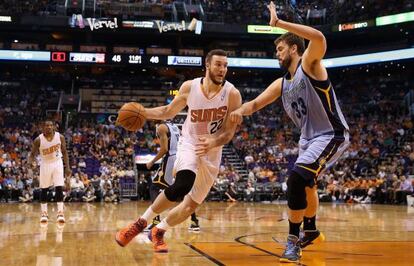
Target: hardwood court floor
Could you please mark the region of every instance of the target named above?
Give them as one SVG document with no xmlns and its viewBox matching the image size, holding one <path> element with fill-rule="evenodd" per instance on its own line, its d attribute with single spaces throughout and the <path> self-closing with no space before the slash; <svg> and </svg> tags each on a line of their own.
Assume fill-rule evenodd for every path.
<svg viewBox="0 0 414 266">
<path fill-rule="evenodd" d="M 105 203 L 101 204 L 72 203 L 66 205 L 66 225 L 62 228 L 57 226 L 55 222 L 56 204 L 49 204 L 50 223 L 44 228 L 39 225 L 40 204 L 36 203 L 32 204 L 0 204 L 0 265 L 50 265 L 54 266 L 71 265 L 198 265 L 279 265 L 278 259 L 283 251 L 287 228 L 287 216 L 285 204 L 205 203 L 198 212 L 202 229 L 200 233 L 190 233 L 187 229 L 189 222 L 168 231 L 166 239 L 171 251 L 167 254 L 153 254 L 151 245 L 145 235 L 139 235 L 125 248 L 119 247 L 114 240 L 115 231 L 129 223 L 149 205 L 144 202 L 126 202 L 118 205 Z M 321 244 L 309 247 L 304 250 L 301 265 L 414 265 L 414 208 L 405 206 L 366 205 L 325 204 L 320 207 L 318 224 L 327 237 L 327 241 Z"/>
</svg>

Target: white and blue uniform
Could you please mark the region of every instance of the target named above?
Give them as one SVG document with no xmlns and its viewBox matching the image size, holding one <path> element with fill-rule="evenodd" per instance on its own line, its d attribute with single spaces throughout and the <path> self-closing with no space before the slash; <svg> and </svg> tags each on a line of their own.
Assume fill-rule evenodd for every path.
<svg viewBox="0 0 414 266">
<path fill-rule="evenodd" d="M 289 72 L 284 76 L 282 82 L 282 100 L 284 108 L 291 119 L 297 127 L 301 128 L 301 134 L 299 144 L 299 156 L 294 166 L 293 170 L 308 180 L 315 180 L 323 170 L 332 166 L 339 158 L 349 145 L 349 129 L 338 103 L 333 87 L 329 79 L 322 81 L 317 81 L 313 79 L 305 73 L 300 62 L 293 77 L 289 79 Z"/>
<path fill-rule="evenodd" d="M 168 139 L 168 152 L 164 157 L 162 161 L 161 165 L 152 179 L 152 183 L 159 186 L 162 190 L 169 186 L 173 184 L 174 180 L 173 172 L 174 164 L 176 159 L 177 147 L 180 135 L 180 131 L 178 127 L 174 124 L 170 122 L 165 123 L 168 129 L 167 135 Z"/>
</svg>

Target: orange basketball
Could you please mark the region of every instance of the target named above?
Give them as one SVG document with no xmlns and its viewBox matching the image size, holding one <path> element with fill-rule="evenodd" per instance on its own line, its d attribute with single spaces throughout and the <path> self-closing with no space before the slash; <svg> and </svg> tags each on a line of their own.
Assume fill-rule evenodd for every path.
<svg viewBox="0 0 414 266">
<path fill-rule="evenodd" d="M 135 102 L 130 102 L 125 104 L 124 104 L 118 112 L 118 117 L 116 123 L 116 124 L 121 126 L 125 129 L 129 131 L 133 131 L 134 132 L 142 128 L 145 123 L 146 119 L 144 115 L 143 116 L 145 108 L 140 104 Z"/>
</svg>

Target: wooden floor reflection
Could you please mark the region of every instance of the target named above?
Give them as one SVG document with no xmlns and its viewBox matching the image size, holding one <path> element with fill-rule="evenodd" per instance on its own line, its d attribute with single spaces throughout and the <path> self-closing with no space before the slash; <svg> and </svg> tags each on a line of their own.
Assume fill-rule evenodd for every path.
<svg viewBox="0 0 414 266">
<path fill-rule="evenodd" d="M 125 248 L 119 247 L 114 240 L 115 231 L 132 220 L 149 205 L 145 202 L 126 202 L 118 205 L 105 203 L 101 204 L 72 203 L 66 205 L 66 216 L 67 222 L 64 227 L 58 226 L 53 219 L 57 209 L 55 204 L 49 204 L 49 215 L 52 219 L 46 227 L 39 226 L 40 204 L 0 204 L 0 265 L 35 265 L 39 266 L 86 265 L 198 265 L 278 265 L 278 259 L 283 251 L 287 228 L 286 204 L 205 203 L 198 212 L 202 229 L 199 233 L 187 232 L 188 222 L 169 231 L 166 236 L 170 250 L 169 254 L 153 254 L 151 245 L 144 234 L 138 236 Z M 320 207 L 318 226 L 327 236 L 327 242 L 315 246 L 311 246 L 304 250 L 301 265 L 414 265 L 414 208 L 405 206 L 327 204 Z"/>
</svg>

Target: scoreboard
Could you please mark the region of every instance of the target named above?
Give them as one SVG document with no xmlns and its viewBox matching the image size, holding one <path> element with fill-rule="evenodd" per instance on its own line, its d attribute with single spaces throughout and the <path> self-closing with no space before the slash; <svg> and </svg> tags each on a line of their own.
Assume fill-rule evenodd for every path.
<svg viewBox="0 0 414 266">
<path fill-rule="evenodd" d="M 192 56 L 177 56 L 155 55 L 131 54 L 124 54 L 118 53 L 118 54 L 87 52 L 74 52 L 52 51 L 33 51 L 11 50 L 0 50 L 0 62 L 4 61 L 35 62 L 46 62 L 60 64 L 95 64 L 118 65 L 133 65 L 146 67 L 155 66 L 203 66 L 203 62 L 202 57 Z"/>
<path fill-rule="evenodd" d="M 203 58 L 198 56 L 152 55 L 138 54 L 125 54 L 119 53 L 115 54 L 94 52 L 74 52 L 52 51 L 36 51 L 14 50 L 0 50 L 0 62 L 28 62 L 43 62 L 57 64 L 82 64 L 115 65 L 127 65 L 141 67 L 204 67 Z M 414 59 L 414 48 L 402 49 L 364 54 L 323 59 L 322 62 L 326 68 L 331 68 L 358 65 L 410 59 Z M 228 57 L 228 68 L 243 68 L 280 69 L 277 59 L 263 58 L 246 58 Z"/>
</svg>

